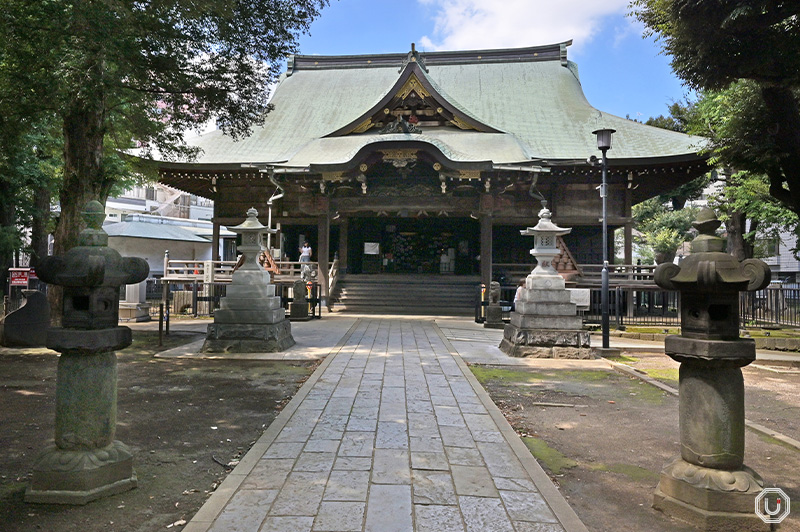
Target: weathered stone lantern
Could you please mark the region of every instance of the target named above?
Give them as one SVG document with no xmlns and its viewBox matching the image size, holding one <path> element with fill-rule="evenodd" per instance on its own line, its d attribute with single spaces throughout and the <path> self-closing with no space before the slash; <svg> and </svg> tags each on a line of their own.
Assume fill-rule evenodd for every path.
<svg viewBox="0 0 800 532">
<path fill-rule="evenodd" d="M 48 329 L 47 347 L 60 352 L 57 377 L 54 445 L 44 451 L 35 462 L 31 484 L 25 495 L 26 502 L 79 504 L 136 487 L 137 479 L 132 466 L 132 454 L 124 444 L 115 440 L 117 401 L 117 364 L 115 351 L 129 346 L 132 340 L 131 329 L 118 325 L 120 285 L 140 283 L 149 273 L 148 263 L 141 258 L 123 257 L 115 250 L 108 247 L 108 236 L 101 228 L 105 215 L 103 205 L 96 201 L 90 201 L 82 214 L 88 227 L 80 235 L 78 245 L 61 257 L 47 257 L 37 269 L 38 276 L 45 282 L 63 287 L 63 308 L 62 327 Z"/>
<path fill-rule="evenodd" d="M 499 348 L 510 356 L 548 358 L 588 358 L 592 356 L 589 346 L 589 333 L 582 330 L 582 318 L 577 315 L 576 305 L 572 302 L 564 280 L 553 266 L 552 259 L 561 254 L 557 241 L 558 237 L 569 233 L 571 229 L 558 227 L 551 220 L 551 214 L 544 201 L 537 226 L 521 231 L 522 236 L 534 236 L 534 248 L 530 251 L 537 261 L 537 265 L 525 280 L 525 287 L 508 324 L 504 327 L 504 337 Z"/>
<path fill-rule="evenodd" d="M 227 228 L 241 236 L 241 245 L 237 248 L 243 254 L 242 264 L 233 274 L 231 283 L 226 289 L 226 296 L 220 300 L 220 308 L 214 312 L 214 323 L 208 326 L 207 336 L 201 351 L 206 353 L 223 352 L 273 352 L 285 350 L 295 344 L 291 331 L 291 325 L 285 316 L 285 309 L 281 306 L 280 297 L 275 295 L 275 285 L 271 283 L 271 276 L 258 262 L 258 258 L 263 249 L 261 242 L 263 233 L 276 233 L 276 230 L 262 225 L 257 219 L 258 211 L 252 208 L 247 211 L 247 219 L 240 225 Z"/>
<path fill-rule="evenodd" d="M 763 482 L 757 473 L 743 465 L 745 433 L 743 376 L 740 368 L 756 360 L 754 340 L 739 338 L 739 291 L 763 289 L 770 282 L 770 271 L 765 262 L 751 258 L 740 263 L 732 256 L 723 252 L 724 240 L 714 234 L 721 223 L 711 209 L 703 208 L 693 226 L 701 233 L 692 243 L 692 254 L 679 266 L 669 263 L 659 265 L 655 272 L 655 281 L 661 288 L 680 291 L 681 297 L 681 335 L 668 336 L 665 341 L 665 352 L 681 364 L 679 372 L 679 414 L 681 454 L 665 465 L 654 498 L 655 508 L 709 530 L 740 530 L 763 529 L 767 526 L 754 514 L 754 498 L 762 490 Z"/>
</svg>

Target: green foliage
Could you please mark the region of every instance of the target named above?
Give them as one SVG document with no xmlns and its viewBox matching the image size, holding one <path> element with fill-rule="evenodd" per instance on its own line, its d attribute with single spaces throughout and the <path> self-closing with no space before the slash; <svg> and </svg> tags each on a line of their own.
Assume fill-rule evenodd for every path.
<svg viewBox="0 0 800 532">
<path fill-rule="evenodd" d="M 75 243 L 81 224 L 79 211 L 88 199 L 104 201 L 121 178 L 132 176 L 129 164 L 117 151 L 135 149 L 145 159 L 157 153 L 161 159 L 191 158 L 198 153 L 183 142 L 183 133 L 215 119 L 223 130 L 236 138 L 249 134 L 252 125 L 261 123 L 271 107 L 268 101 L 269 87 L 276 82 L 281 60 L 297 50 L 297 36 L 306 30 L 328 0 L 296 0 L 292 2 L 274 2 L 270 0 L 143 0 L 132 2 L 113 0 L 78 1 L 68 0 L 2 0 L 0 10 L 0 114 L 15 123 L 55 120 L 63 140 L 63 167 L 60 190 L 61 217 L 55 233 L 55 251 L 60 254 Z M 19 145 L 4 147 L 11 151 L 24 149 L 25 143 L 19 138 Z"/>
<path fill-rule="evenodd" d="M 728 0 L 632 0 L 631 14 L 646 25 L 646 34 L 654 35 L 661 41 L 664 52 L 672 57 L 672 67 L 678 76 L 694 89 L 713 92 L 703 104 L 711 107 L 703 110 L 705 134 L 711 139 L 710 149 L 718 163 L 768 177 L 770 195 L 796 213 L 800 213 L 800 2 L 732 2 Z"/>
<path fill-rule="evenodd" d="M 28 253 L 32 251 L 28 246 L 28 240 L 24 236 L 24 229 L 36 226 L 34 219 L 46 220 L 49 215 L 49 199 L 56 191 L 60 174 L 61 141 L 52 120 L 25 121 L 15 120 L 12 114 L 0 118 L 0 269 L 10 266 L 15 253 L 22 251 Z"/>
<path fill-rule="evenodd" d="M 636 232 L 634 236 L 634 243 L 643 262 L 652 264 L 655 260 L 657 255 L 674 254 L 681 243 L 690 239 L 691 224 L 695 219 L 699 209 L 692 207 L 675 210 L 663 202 L 662 198 L 656 197 L 634 206 L 632 210 Z"/>
<path fill-rule="evenodd" d="M 686 133 L 691 122 L 696 112 L 694 104 L 688 101 L 684 102 L 673 102 L 668 106 L 669 114 L 668 116 L 661 115 L 654 118 L 652 117 L 645 121 L 645 124 L 663 129 Z"/>
<path fill-rule="evenodd" d="M 99 0 L 94 2 L 5 0 L 0 7 L 4 23 L 0 31 L 3 76 L 9 83 L 31 97 L 24 111 L 36 111 L 46 107 L 64 114 L 101 99 L 109 133 L 131 131 L 145 153 L 156 147 L 172 155 L 187 154 L 179 149 L 182 132 L 216 118 L 226 131 L 236 136 L 247 135 L 252 124 L 261 122 L 268 109 L 268 86 L 276 81 L 280 61 L 296 50 L 296 40 L 328 1 L 324 0 L 302 0 L 291 2 L 216 0 L 145 0 L 138 2 Z M 0 98 L 13 98 L 12 94 L 2 90 Z"/>
</svg>

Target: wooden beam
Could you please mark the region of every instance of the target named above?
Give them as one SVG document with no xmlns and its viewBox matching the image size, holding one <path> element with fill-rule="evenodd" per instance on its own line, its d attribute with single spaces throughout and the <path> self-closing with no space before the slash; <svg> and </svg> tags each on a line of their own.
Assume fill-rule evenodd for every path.
<svg viewBox="0 0 800 532">
<path fill-rule="evenodd" d="M 329 273 L 330 227 L 330 217 L 328 213 L 320 215 L 317 219 L 318 231 L 318 256 L 317 260 L 319 267 L 318 274 L 319 278 L 321 303 L 323 305 L 328 305 L 329 296 L 328 291 Z"/>
</svg>

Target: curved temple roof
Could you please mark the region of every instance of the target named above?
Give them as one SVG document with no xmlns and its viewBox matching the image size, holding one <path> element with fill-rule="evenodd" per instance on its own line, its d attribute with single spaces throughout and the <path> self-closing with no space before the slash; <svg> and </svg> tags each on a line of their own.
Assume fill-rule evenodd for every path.
<svg viewBox="0 0 800 532">
<path fill-rule="evenodd" d="M 237 167 L 243 164 L 270 165 L 295 169 L 346 164 L 365 147 L 377 142 L 426 142 L 453 162 L 507 164 L 578 164 L 597 151 L 593 130 L 601 128 L 616 129 L 611 155 L 618 161 L 625 159 L 628 163 L 696 159 L 704 139 L 656 128 L 601 112 L 590 105 L 583 93 L 575 64 L 566 60 L 567 43 L 519 49 L 443 52 L 350 56 L 292 56 L 287 73 L 283 75 L 272 100 L 274 107 L 263 127 L 256 128 L 251 136 L 237 142 L 217 130 L 189 141 L 204 150 L 196 162 L 183 167 Z M 420 133 L 398 131 L 381 135 L 380 125 L 371 127 L 365 121 L 390 109 L 383 109 L 412 78 L 451 122 L 446 126 L 422 127 Z"/>
</svg>

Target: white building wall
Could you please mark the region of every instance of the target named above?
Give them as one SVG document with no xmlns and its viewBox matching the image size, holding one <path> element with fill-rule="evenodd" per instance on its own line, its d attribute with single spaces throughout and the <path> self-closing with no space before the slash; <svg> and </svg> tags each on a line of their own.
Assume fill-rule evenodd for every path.
<svg viewBox="0 0 800 532">
<path fill-rule="evenodd" d="M 187 242 L 125 237 L 117 237 L 109 236 L 109 246 L 117 251 L 123 256 L 133 256 L 145 259 L 150 267 L 150 277 L 163 275 L 163 263 L 165 251 L 169 250 L 171 260 L 212 260 L 212 246 L 210 242 L 204 243 Z"/>
<path fill-rule="evenodd" d="M 794 256 L 792 249 L 797 245 L 797 238 L 793 233 L 787 232 L 783 232 L 780 236 L 780 241 L 777 254 L 763 259 L 770 267 L 774 273 L 780 273 L 782 277 L 800 274 L 800 262 Z"/>
</svg>

